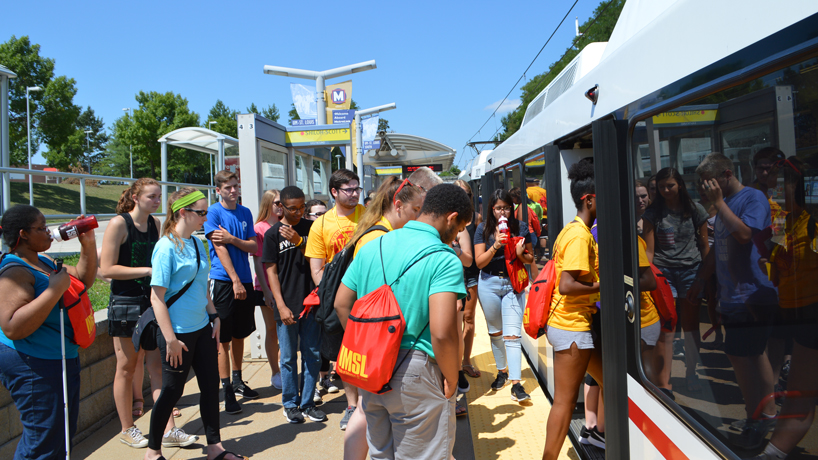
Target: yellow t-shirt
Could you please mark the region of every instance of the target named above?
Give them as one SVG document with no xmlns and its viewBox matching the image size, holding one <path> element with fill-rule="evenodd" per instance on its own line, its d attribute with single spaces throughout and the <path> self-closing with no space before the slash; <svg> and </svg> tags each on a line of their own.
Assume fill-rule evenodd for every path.
<svg viewBox="0 0 818 460">
<path fill-rule="evenodd" d="M 311 226 L 305 252 L 305 256 L 309 258 L 325 259 L 326 263 L 331 262 L 333 257 L 345 247 L 353 233 L 361 216 L 365 210 L 364 205 L 358 204 L 353 213 L 348 216 L 338 216 L 337 211 L 337 206 L 317 219 Z"/>
<path fill-rule="evenodd" d="M 358 251 L 365 245 L 369 242 L 384 235 L 386 232 L 380 230 L 376 230 L 368 233 L 359 239 L 356 243 L 354 252 L 354 256 L 357 256 Z M 387 217 L 382 217 L 380 221 L 375 225 L 381 225 L 385 227 L 390 231 L 394 230 L 393 229 L 390 222 L 385 218 Z"/>
<path fill-rule="evenodd" d="M 640 295 L 641 327 L 643 328 L 651 325 L 659 321 L 660 317 L 656 308 L 652 297 L 650 293 L 646 291 L 642 291 Z M 639 250 L 638 254 L 639 258 L 639 268 L 650 267 L 650 263 L 647 256 L 646 251 L 647 246 L 645 241 L 639 235 L 638 240 L 638 246 Z"/>
<path fill-rule="evenodd" d="M 543 212 L 547 211 L 547 195 L 546 190 L 538 186 L 526 187 L 526 191 L 529 199 L 538 203 L 543 207 Z"/>
<path fill-rule="evenodd" d="M 771 259 L 772 263 L 773 273 L 777 272 L 778 280 L 779 305 L 783 308 L 792 308 L 801 307 L 818 302 L 818 251 L 818 242 L 814 239 L 810 241 L 808 231 L 809 215 L 808 211 L 803 211 L 795 222 L 787 220 L 785 226 L 786 246 L 775 246 Z"/>
<path fill-rule="evenodd" d="M 559 293 L 559 283 L 562 272 L 566 270 L 572 271 L 576 269 L 580 271 L 579 281 L 592 282 L 600 281 L 596 270 L 597 245 L 588 227 L 581 221 L 577 219 L 564 228 L 560 233 L 554 245 L 554 255 L 556 283 L 552 300 L 550 317 L 547 325 L 558 329 L 570 331 L 589 331 L 591 327 L 591 315 L 596 312 L 595 302 L 599 301 L 599 293 L 580 296 L 565 296 Z"/>
</svg>

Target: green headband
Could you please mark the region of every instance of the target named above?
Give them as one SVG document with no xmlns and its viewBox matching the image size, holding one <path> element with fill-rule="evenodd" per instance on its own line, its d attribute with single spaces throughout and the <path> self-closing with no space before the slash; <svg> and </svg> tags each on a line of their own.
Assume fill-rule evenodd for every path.
<svg viewBox="0 0 818 460">
<path fill-rule="evenodd" d="M 194 203 L 202 199 L 206 198 L 202 192 L 197 190 L 176 200 L 171 206 L 171 208 L 174 213 L 181 209 Z"/>
</svg>

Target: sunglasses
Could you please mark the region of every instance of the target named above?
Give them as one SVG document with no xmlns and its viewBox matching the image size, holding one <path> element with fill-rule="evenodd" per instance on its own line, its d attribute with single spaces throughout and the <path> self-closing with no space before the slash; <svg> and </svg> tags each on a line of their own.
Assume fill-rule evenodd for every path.
<svg viewBox="0 0 818 460">
<path fill-rule="evenodd" d="M 594 194 L 586 194 L 582 196 L 581 196 L 580 200 L 583 201 L 587 198 L 591 197 L 596 198 L 596 195 Z"/>
<path fill-rule="evenodd" d="M 414 186 L 415 185 L 411 183 L 408 178 L 406 180 L 405 178 L 396 191 L 393 197 L 393 205 L 396 206 L 397 198 L 397 197 L 400 192 L 406 185 L 410 186 Z"/>
<path fill-rule="evenodd" d="M 310 216 L 319 217 L 325 214 L 327 212 L 325 211 L 320 211 L 322 212 L 309 213 L 306 215 Z"/>
<path fill-rule="evenodd" d="M 773 163 L 773 167 L 778 168 L 779 168 L 786 165 L 793 169 L 800 177 L 802 174 L 801 170 L 795 165 L 787 159 L 780 159 Z"/>
<path fill-rule="evenodd" d="M 204 217 L 207 216 L 208 212 L 207 210 L 197 210 L 186 208 L 182 208 L 185 209 L 187 211 L 195 213 L 200 217 Z"/>
</svg>

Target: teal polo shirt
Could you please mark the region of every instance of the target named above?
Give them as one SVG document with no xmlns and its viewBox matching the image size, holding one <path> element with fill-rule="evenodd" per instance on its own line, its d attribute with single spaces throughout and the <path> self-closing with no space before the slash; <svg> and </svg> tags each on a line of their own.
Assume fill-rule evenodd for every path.
<svg viewBox="0 0 818 460">
<path fill-rule="evenodd" d="M 439 232 L 430 225 L 416 221 L 410 221 L 403 228 L 389 232 L 361 248 L 343 277 L 342 283 L 356 292 L 358 299 L 384 285 L 384 269 L 388 283 L 392 283 L 392 289 L 406 321 L 406 328 L 401 343 L 400 349 L 409 349 L 423 330 L 414 348 L 424 352 L 434 359 L 429 328 L 429 296 L 443 292 L 455 292 L 458 299 L 465 298 L 466 294 L 462 265 L 453 249 L 441 242 Z M 413 262 L 425 255 L 441 249 L 416 263 L 396 282 L 399 275 Z M 381 248 L 383 248 L 383 269 L 381 261 Z"/>
</svg>

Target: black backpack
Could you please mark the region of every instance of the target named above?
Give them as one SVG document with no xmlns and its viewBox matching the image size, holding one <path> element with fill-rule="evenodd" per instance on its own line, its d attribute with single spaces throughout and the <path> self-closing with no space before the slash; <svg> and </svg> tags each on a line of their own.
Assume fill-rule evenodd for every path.
<svg viewBox="0 0 818 460">
<path fill-rule="evenodd" d="M 322 279 L 318 287 L 318 296 L 320 300 L 315 319 L 318 323 L 322 325 L 325 334 L 335 334 L 343 332 L 343 328 L 337 315 L 334 308 L 334 303 L 337 291 L 341 284 L 343 277 L 354 257 L 355 250 L 354 246 L 347 246 L 343 250 L 336 254 L 332 261 L 325 265 Z M 381 225 L 376 225 L 369 228 L 362 236 L 377 230 L 388 232 L 387 228 Z"/>
</svg>

